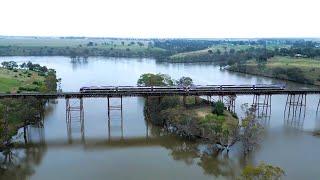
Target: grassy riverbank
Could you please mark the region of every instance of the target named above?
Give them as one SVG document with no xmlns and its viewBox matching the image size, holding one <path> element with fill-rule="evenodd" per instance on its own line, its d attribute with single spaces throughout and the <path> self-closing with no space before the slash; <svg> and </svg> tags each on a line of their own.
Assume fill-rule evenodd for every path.
<svg viewBox="0 0 320 180">
<path fill-rule="evenodd" d="M 27 91 L 30 92 L 51 92 L 56 91 L 57 85 L 56 86 L 57 81 L 56 74 L 54 70 L 43 67 L 37 64 L 28 63 L 25 68 L 0 68 L 0 93 L 18 93 Z M 9 143 L 12 136 L 16 134 L 18 129 L 25 125 L 32 123 L 35 123 L 40 120 L 44 110 L 43 107 L 46 101 L 33 98 L 26 98 L 22 99 L 0 99 L 0 148 Z"/>
<path fill-rule="evenodd" d="M 223 44 L 219 45 L 215 45 L 209 48 L 204 49 L 200 50 L 185 52 L 175 54 L 169 57 L 167 61 L 175 63 L 182 62 L 193 62 L 191 63 L 204 62 L 210 61 L 212 62 L 217 61 L 219 60 L 215 58 L 214 54 L 224 54 L 230 52 L 231 49 L 236 50 L 234 51 L 245 50 L 251 48 L 256 48 L 263 47 L 260 45 L 251 45 L 253 46 L 247 45 L 234 45 L 226 44 Z"/>
<path fill-rule="evenodd" d="M 20 91 L 27 90 L 40 91 L 45 89 L 45 76 L 42 76 L 38 73 L 34 71 L 18 69 L 16 70 L 11 70 L 3 68 L 0 68 L 0 84 L 1 84 L 0 88 L 0 92 L 5 93 L 15 93 Z"/>
<path fill-rule="evenodd" d="M 266 63 L 258 63 L 254 60 L 251 60 L 244 64 L 236 64 L 229 67 L 228 70 L 233 71 L 244 73 L 257 75 L 287 80 L 303 83 L 311 84 L 320 85 L 320 59 L 302 58 L 297 58 L 277 56 L 270 59 L 268 59 Z"/>
</svg>

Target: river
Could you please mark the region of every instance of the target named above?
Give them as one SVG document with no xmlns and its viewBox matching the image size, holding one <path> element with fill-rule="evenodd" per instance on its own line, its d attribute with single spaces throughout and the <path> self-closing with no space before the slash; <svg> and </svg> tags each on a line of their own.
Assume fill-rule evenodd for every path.
<svg viewBox="0 0 320 180">
<path fill-rule="evenodd" d="M 15 172 L 4 172 L 0 173 L 0 179 L 14 179 L 18 176 L 22 178 L 35 180 L 50 179 L 134 179 L 138 180 L 145 179 L 199 179 L 234 179 L 246 164 L 256 164 L 262 161 L 274 165 L 282 167 L 286 173 L 285 179 L 317 179 L 320 175 L 318 166 L 320 161 L 320 137 L 313 136 L 311 132 L 320 129 L 320 115 L 316 116 L 316 109 L 319 96 L 313 95 L 307 95 L 307 104 L 305 116 L 295 120 L 284 120 L 284 112 L 286 96 L 276 94 L 272 99 L 270 118 L 265 118 L 263 122 L 265 128 L 265 132 L 259 146 L 248 156 L 244 157 L 239 144 L 234 145 L 229 153 L 210 153 L 203 145 L 188 141 L 168 134 L 146 122 L 143 114 L 144 102 L 143 98 L 127 97 L 123 99 L 123 117 L 117 112 L 112 112 L 110 124 L 108 124 L 107 107 L 107 100 L 103 98 L 92 98 L 84 99 L 84 127 L 82 131 L 78 119 L 73 119 L 71 127 L 66 124 L 65 99 L 58 99 L 47 104 L 43 127 L 29 127 L 28 139 L 34 144 L 14 149 L 6 153 L 11 155 L 11 160 L 2 165 L 7 167 L 16 166 Z M 108 85 L 135 85 L 140 75 L 144 73 L 163 73 L 168 74 L 175 79 L 185 76 L 191 77 L 195 84 L 240 84 L 287 83 L 288 88 L 308 88 L 309 86 L 262 77 L 242 74 L 221 70 L 215 64 L 178 64 L 158 63 L 152 59 L 104 58 L 100 57 L 90 58 L 86 61 L 72 61 L 67 57 L 0 57 L 0 61 L 14 60 L 19 63 L 29 61 L 55 69 L 59 78 L 61 78 L 61 90 L 66 91 L 78 91 L 81 86 Z M 236 100 L 236 112 L 242 117 L 241 104 L 252 103 L 252 96 L 238 96 Z M 119 99 L 111 99 L 113 104 L 119 103 Z M 77 104 L 77 99 L 71 102 Z M 18 142 L 20 137 L 16 137 Z"/>
</svg>

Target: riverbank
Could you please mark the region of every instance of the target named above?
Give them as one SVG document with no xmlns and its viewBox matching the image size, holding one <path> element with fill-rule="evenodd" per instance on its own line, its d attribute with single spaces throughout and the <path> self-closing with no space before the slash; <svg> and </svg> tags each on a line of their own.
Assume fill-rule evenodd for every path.
<svg viewBox="0 0 320 180">
<path fill-rule="evenodd" d="M 296 58 L 276 56 L 270 59 L 265 63 L 259 63 L 255 60 L 251 60 L 244 64 L 236 64 L 226 68 L 227 70 L 237 72 L 255 75 L 274 78 L 302 83 L 307 84 L 320 85 L 320 59 L 302 58 Z"/>
<path fill-rule="evenodd" d="M 17 68 L 15 62 L 11 61 L 10 63 L 16 67 L 8 67 L 4 62 L 3 65 L 5 67 L 0 68 L 0 82 L 1 86 L 0 91 L 2 93 L 9 93 L 32 92 L 52 92 L 56 91 L 57 87 L 57 82 L 56 73 L 54 70 L 46 68 L 36 64 L 28 63 L 28 66 L 26 67 Z M 0 99 L 0 109 L 1 113 L 0 120 L 1 121 L 0 128 L 0 149 L 4 147 L 9 144 L 11 137 L 15 135 L 20 128 L 31 123 L 35 123 L 40 120 L 41 120 L 44 109 L 45 101 L 33 98 L 27 98 L 23 99 Z"/>
</svg>

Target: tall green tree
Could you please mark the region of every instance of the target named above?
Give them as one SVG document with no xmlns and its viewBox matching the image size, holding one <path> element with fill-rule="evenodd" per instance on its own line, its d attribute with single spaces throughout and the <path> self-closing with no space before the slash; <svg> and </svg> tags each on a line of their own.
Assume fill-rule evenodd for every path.
<svg viewBox="0 0 320 180">
<path fill-rule="evenodd" d="M 189 77 L 182 77 L 177 81 L 177 85 L 184 86 L 189 86 L 193 84 L 193 80 Z"/>
<path fill-rule="evenodd" d="M 145 73 L 147 74 L 142 74 L 138 80 L 137 83 L 138 86 L 168 86 L 173 85 L 173 81 L 169 75 L 158 73 L 159 74 Z"/>
</svg>

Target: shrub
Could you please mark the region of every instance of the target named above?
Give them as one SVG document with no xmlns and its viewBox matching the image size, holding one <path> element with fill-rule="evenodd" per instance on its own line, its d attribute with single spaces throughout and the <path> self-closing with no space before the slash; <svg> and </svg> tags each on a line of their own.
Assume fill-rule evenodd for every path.
<svg viewBox="0 0 320 180">
<path fill-rule="evenodd" d="M 42 85 L 42 83 L 38 81 L 33 81 L 33 83 L 31 84 L 38 85 L 40 85 L 38 86 Z"/>
<path fill-rule="evenodd" d="M 213 106 L 213 110 L 212 113 L 219 115 L 223 115 L 224 111 L 224 103 L 220 101 L 216 102 Z"/>
<path fill-rule="evenodd" d="M 31 85 L 27 85 L 25 86 L 19 87 L 19 91 L 39 91 L 39 87 L 37 86 Z"/>
<path fill-rule="evenodd" d="M 285 176 L 285 172 L 282 168 L 275 166 L 274 166 L 261 162 L 258 166 L 254 166 L 248 165 L 244 168 L 240 179 L 247 179 L 251 180 L 256 179 L 263 179 L 261 180 L 268 179 L 280 179 L 284 174 Z"/>
</svg>

